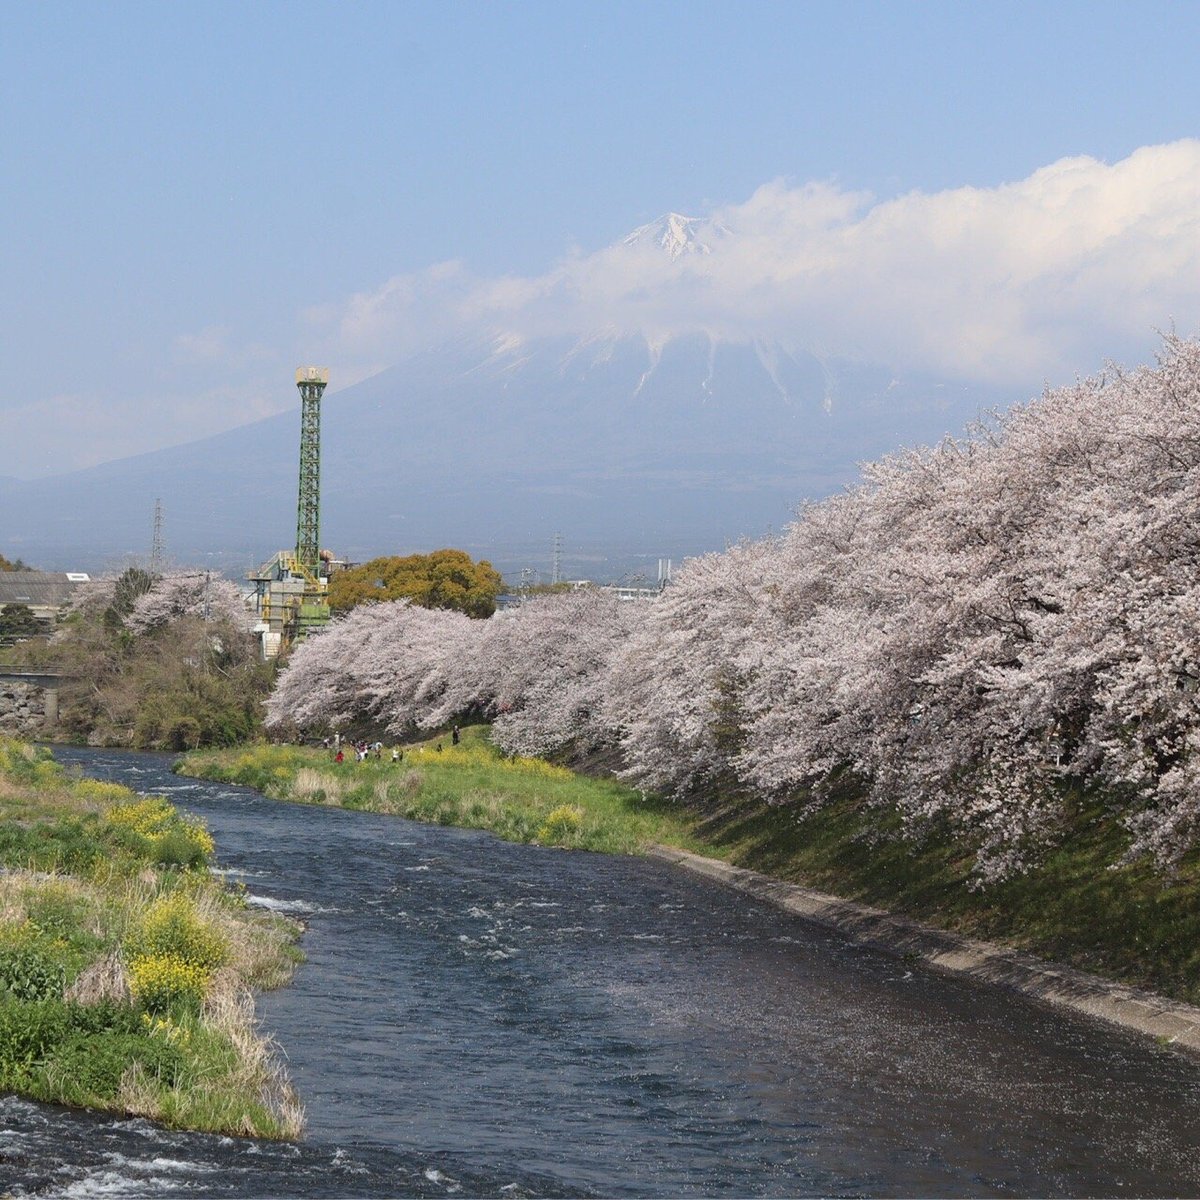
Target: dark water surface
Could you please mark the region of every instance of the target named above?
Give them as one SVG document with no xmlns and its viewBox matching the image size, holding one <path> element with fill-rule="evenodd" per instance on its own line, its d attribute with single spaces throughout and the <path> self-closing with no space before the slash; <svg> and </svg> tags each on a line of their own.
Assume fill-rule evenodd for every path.
<svg viewBox="0 0 1200 1200">
<path fill-rule="evenodd" d="M 784 1196 L 1193 1195 L 1200 1193 L 1200 1065 L 1138 1039 L 985 987 L 915 970 L 664 864 L 506 844 L 487 835 L 338 810 L 268 802 L 251 790 L 173 777 L 169 757 L 61 748 L 58 758 L 96 776 L 164 795 L 209 822 L 223 867 L 256 901 L 305 920 L 307 961 L 290 988 L 260 998 L 259 1012 L 284 1049 L 310 1119 L 306 1141 L 297 1146 L 164 1132 L 153 1126 L 0 1098 L 0 1190 L 68 1195 L 327 1196 L 426 1195 Z"/>
</svg>

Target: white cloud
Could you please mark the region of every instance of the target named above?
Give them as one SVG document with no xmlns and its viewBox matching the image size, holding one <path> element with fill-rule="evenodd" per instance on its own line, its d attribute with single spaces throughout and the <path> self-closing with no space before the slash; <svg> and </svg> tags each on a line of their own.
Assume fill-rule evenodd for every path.
<svg viewBox="0 0 1200 1200">
<path fill-rule="evenodd" d="M 936 193 L 915 192 L 883 202 L 829 183 L 765 184 L 744 202 L 711 213 L 713 253 L 668 257 L 651 244 L 615 245 L 590 254 L 574 253 L 540 276 L 481 279 L 456 262 L 397 277 L 320 314 L 344 357 L 384 361 L 441 338 L 467 332 L 522 339 L 547 333 L 643 332 L 653 343 L 678 333 L 704 331 L 734 339 L 776 338 L 795 347 L 990 383 L 1037 383 L 1153 347 L 1156 330 L 1174 323 L 1184 334 L 1200 330 L 1200 139 L 1142 148 L 1114 165 L 1086 157 L 1065 158 L 1017 182 L 991 188 L 964 187 Z"/>
<path fill-rule="evenodd" d="M 204 436 L 296 405 L 290 370 L 303 361 L 330 366 L 336 392 L 411 353 L 448 337 L 484 336 L 505 353 L 543 333 L 592 339 L 607 333 L 643 333 L 658 348 L 671 335 L 700 331 L 740 341 L 771 338 L 826 359 L 845 357 L 967 381 L 1031 389 L 1097 368 L 1108 356 L 1124 362 L 1144 360 L 1156 348 L 1158 328 L 1200 333 L 1200 139 L 1143 148 L 1111 165 L 1084 156 L 1062 159 L 1019 181 L 995 187 L 912 193 L 884 201 L 828 183 L 766 183 L 743 202 L 716 209 L 698 227 L 712 253 L 668 255 L 650 238 L 567 255 L 542 274 L 483 278 L 458 261 L 440 263 L 301 314 L 290 333 L 243 338 L 229 322 L 181 333 L 137 365 L 147 382 L 139 394 L 61 381 L 62 394 L 22 400 L 19 393 L 0 409 L 0 443 L 9 449 L 0 473 L 34 477 Z"/>
<path fill-rule="evenodd" d="M 269 346 L 256 343 L 241 343 L 236 340 L 232 331 L 228 326 L 211 325 L 195 332 L 180 334 L 174 339 L 174 358 L 177 364 L 187 367 L 207 367 L 215 365 L 225 370 L 240 370 L 273 361 L 275 355 Z"/>
</svg>

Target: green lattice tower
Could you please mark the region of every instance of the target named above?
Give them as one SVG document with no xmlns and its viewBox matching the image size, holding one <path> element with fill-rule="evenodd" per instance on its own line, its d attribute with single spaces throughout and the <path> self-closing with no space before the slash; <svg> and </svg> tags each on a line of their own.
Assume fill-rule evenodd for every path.
<svg viewBox="0 0 1200 1200">
<path fill-rule="evenodd" d="M 318 577 L 320 562 L 320 401 L 329 377 L 328 368 L 303 367 L 296 370 L 296 382 L 302 400 L 296 558 L 298 566 L 315 581 Z"/>
</svg>

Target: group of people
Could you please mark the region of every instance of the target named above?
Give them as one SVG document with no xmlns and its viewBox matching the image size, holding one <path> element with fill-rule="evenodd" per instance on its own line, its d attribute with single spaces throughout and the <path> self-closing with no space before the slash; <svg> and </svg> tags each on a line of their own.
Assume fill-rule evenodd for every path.
<svg viewBox="0 0 1200 1200">
<path fill-rule="evenodd" d="M 370 743 L 366 741 L 344 741 L 338 732 L 331 737 L 327 737 L 321 742 L 324 748 L 331 751 L 335 763 L 340 764 L 345 761 L 347 747 L 355 753 L 357 762 L 363 762 L 372 756 L 377 760 L 382 761 L 384 748 L 381 740 Z M 391 753 L 392 764 L 398 764 L 403 760 L 404 750 L 398 746 L 393 746 Z M 460 742 L 460 730 L 457 724 L 452 727 L 451 737 L 453 745 L 457 746 Z M 436 751 L 442 751 L 442 744 L 439 740 L 435 747 Z"/>
<path fill-rule="evenodd" d="M 382 762 L 384 746 L 381 741 L 370 742 L 343 740 L 339 734 L 323 739 L 322 746 L 331 752 L 334 761 L 339 764 L 345 761 L 347 750 L 352 751 L 357 762 L 363 762 L 372 757 Z M 398 747 L 392 747 L 391 758 L 395 764 L 403 759 L 403 751 Z"/>
</svg>

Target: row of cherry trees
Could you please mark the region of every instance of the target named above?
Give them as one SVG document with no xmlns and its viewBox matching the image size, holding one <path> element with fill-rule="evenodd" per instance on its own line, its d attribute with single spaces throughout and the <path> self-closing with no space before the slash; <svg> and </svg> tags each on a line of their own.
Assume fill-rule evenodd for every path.
<svg viewBox="0 0 1200 1200">
<path fill-rule="evenodd" d="M 1132 850 L 1168 865 L 1196 843 L 1200 820 L 1200 343 L 1169 338 L 1158 366 L 1086 380 L 1014 409 L 962 439 L 896 455 L 866 467 L 860 487 L 804 509 L 784 534 L 689 561 L 668 590 L 652 605 L 625 604 L 595 590 L 543 598 L 485 622 L 388 603 L 357 612 L 297 650 L 269 704 L 269 722 L 311 727 L 372 717 L 398 732 L 413 724 L 431 728 L 473 708 L 493 717 L 499 744 L 525 754 L 609 743 L 621 746 L 629 777 L 645 788 L 680 796 L 715 779 L 733 778 L 774 799 L 819 804 L 833 782 L 853 779 L 879 808 L 897 812 L 910 829 L 942 821 L 973 845 L 984 882 L 1023 870 L 1061 829 L 1069 784 L 1099 788 L 1132 833 Z"/>
</svg>

